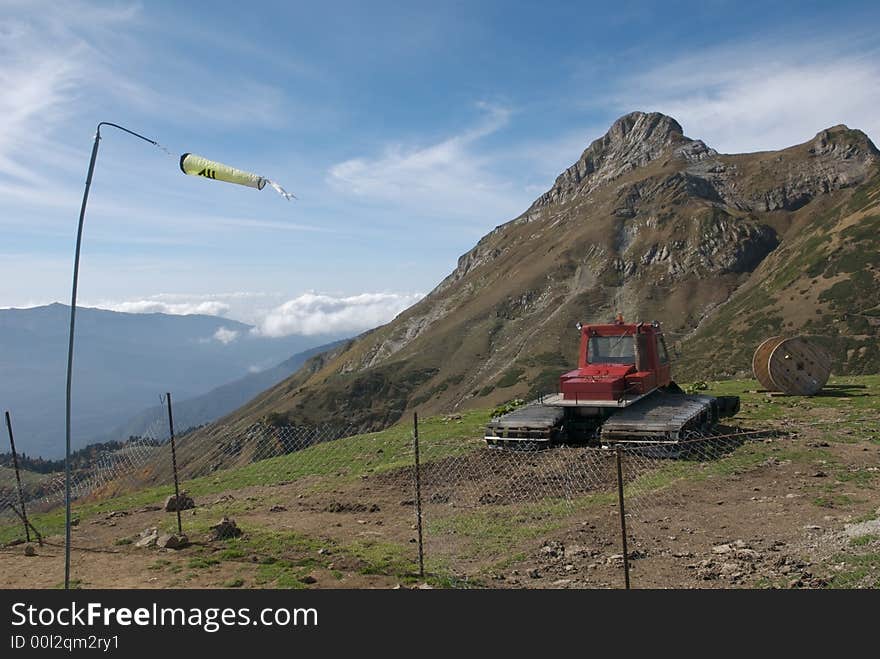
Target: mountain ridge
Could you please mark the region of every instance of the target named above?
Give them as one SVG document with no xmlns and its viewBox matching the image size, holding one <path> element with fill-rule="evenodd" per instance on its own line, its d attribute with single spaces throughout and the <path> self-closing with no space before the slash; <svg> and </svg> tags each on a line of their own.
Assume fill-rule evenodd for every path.
<svg viewBox="0 0 880 659">
<path fill-rule="evenodd" d="M 228 414 L 294 373 L 309 359 L 321 353 L 337 348 L 343 341 L 338 341 L 299 352 L 275 366 L 220 385 L 201 395 L 181 400 L 173 398 L 173 412 L 176 429 L 181 432 L 212 422 Z M 164 440 L 169 437 L 167 424 L 161 423 L 156 427 L 156 419 L 164 419 L 166 408 L 160 405 L 146 409 L 108 434 L 107 439 L 127 438 L 131 436 L 148 436 L 153 439 Z"/>
</svg>

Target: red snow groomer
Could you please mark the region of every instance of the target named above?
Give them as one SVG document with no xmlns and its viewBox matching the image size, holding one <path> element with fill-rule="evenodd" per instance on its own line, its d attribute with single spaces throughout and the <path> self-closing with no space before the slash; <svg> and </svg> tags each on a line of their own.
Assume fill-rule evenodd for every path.
<svg viewBox="0 0 880 659">
<path fill-rule="evenodd" d="M 739 397 L 717 397 L 684 393 L 671 379 L 670 358 L 659 322 L 627 324 L 619 314 L 614 322 L 607 324 L 576 325 L 581 335 L 578 368 L 560 375 L 559 391 L 491 420 L 487 426 L 485 438 L 490 445 L 503 445 L 524 442 L 541 444 L 587 442 L 610 444 L 621 442 L 672 443 L 707 432 L 722 417 L 735 415 L 739 408 Z"/>
</svg>

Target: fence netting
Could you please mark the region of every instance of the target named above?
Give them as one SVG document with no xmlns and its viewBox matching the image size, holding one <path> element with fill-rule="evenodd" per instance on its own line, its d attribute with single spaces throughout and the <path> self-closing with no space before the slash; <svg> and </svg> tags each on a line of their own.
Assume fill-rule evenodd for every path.
<svg viewBox="0 0 880 659">
<path fill-rule="evenodd" d="M 99 493 L 107 486 L 133 476 L 147 464 L 162 462 L 163 448 L 168 439 L 167 417 L 158 417 L 152 421 L 141 435 L 122 438 L 114 445 L 107 441 L 86 455 L 79 454 L 72 459 L 70 485 L 71 499 L 75 500 Z M 14 469 L 10 463 L 0 473 L 0 523 L 8 523 L 12 520 L 18 520 L 21 510 L 21 494 L 23 494 L 26 510 L 36 512 L 48 510 L 65 502 L 65 476 L 63 471 L 46 474 L 44 478 L 26 478 L 22 481 L 20 494 Z"/>
<path fill-rule="evenodd" d="M 342 556 L 363 572 L 393 570 L 395 578 L 411 577 L 453 587 L 622 587 L 624 562 L 619 493 L 623 489 L 629 562 L 634 586 L 678 586 L 688 578 L 679 564 L 670 563 L 664 576 L 639 579 L 646 561 L 662 562 L 681 550 L 682 528 L 690 502 L 687 484 L 735 469 L 737 452 L 755 441 L 774 441 L 765 434 L 731 428 L 708 435 L 694 435 L 676 444 L 643 444 L 618 447 L 522 445 L 490 448 L 481 438 L 462 439 L 435 432 L 419 439 L 420 468 L 416 470 L 412 429 L 403 424 L 393 433 L 356 434 L 351 427 L 257 424 L 245 427 L 205 426 L 176 436 L 173 451 L 164 414 L 141 436 L 127 438 L 120 446 L 95 456 L 71 477 L 76 516 L 88 516 L 73 535 L 72 547 L 88 552 L 107 547 L 99 526 L 114 526 L 133 511 L 154 511 L 157 526 L 173 531 L 176 521 L 161 508 L 165 498 L 174 493 L 175 466 L 180 488 L 192 501 L 181 522 L 183 532 L 193 538 L 203 537 L 218 520 L 228 516 L 252 534 L 285 533 Z M 24 485 L 27 513 L 50 513 L 64 503 L 63 474 Z M 0 527 L 20 525 L 19 493 L 11 469 L 5 469 L 0 484 Z M 72 572 L 84 558 L 74 555 Z M 417 542 L 419 520 L 422 527 L 422 546 Z M 420 574 L 420 553 L 424 559 L 424 573 Z"/>
<path fill-rule="evenodd" d="M 447 573 L 458 585 L 529 587 L 622 587 L 624 562 L 619 492 L 623 491 L 629 564 L 635 586 L 673 587 L 691 583 L 691 568 L 667 559 L 680 557 L 683 536 L 695 531 L 686 527 L 692 485 L 735 470 L 743 452 L 754 442 L 774 441 L 768 433 L 726 427 L 710 433 L 693 433 L 677 443 L 637 443 L 605 447 L 563 446 L 544 448 L 531 443 L 492 448 L 477 440 L 468 443 L 446 440 L 421 442 L 428 459 L 422 461 L 421 478 L 427 568 Z M 649 562 L 657 563 L 650 579 L 637 580 Z"/>
</svg>

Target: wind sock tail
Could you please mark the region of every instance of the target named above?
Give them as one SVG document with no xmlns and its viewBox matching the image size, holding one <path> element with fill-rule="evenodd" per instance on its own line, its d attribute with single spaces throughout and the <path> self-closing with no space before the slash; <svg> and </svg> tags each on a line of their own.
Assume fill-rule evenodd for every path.
<svg viewBox="0 0 880 659">
<path fill-rule="evenodd" d="M 263 177 L 266 182 L 280 195 L 289 201 L 291 199 L 296 199 L 296 196 L 292 193 L 286 191 L 282 186 L 275 182 L 270 179 Z"/>
</svg>

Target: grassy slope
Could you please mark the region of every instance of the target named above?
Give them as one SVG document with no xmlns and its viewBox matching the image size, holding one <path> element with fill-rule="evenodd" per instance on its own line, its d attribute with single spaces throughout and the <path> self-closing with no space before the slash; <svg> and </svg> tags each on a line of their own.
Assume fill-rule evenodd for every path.
<svg viewBox="0 0 880 659">
<path fill-rule="evenodd" d="M 33 485 L 37 485 L 49 479 L 49 475 L 39 473 L 27 470 L 21 470 L 20 475 L 23 487 L 27 487 Z M 16 487 L 15 470 L 11 467 L 0 466 L 0 487 L 5 487 L 12 488 Z"/>
<path fill-rule="evenodd" d="M 677 370 L 685 378 L 703 378 L 730 375 L 750 367 L 751 355 L 763 339 L 775 335 L 812 334 L 832 352 L 836 372 L 857 374 L 880 372 L 880 344 L 877 339 L 880 320 L 880 173 L 875 178 L 835 203 L 830 199 L 821 200 L 818 217 L 797 218 L 789 241 L 768 257 L 729 302 L 714 313 L 693 337 L 683 342 L 681 363 Z"/>
</svg>

